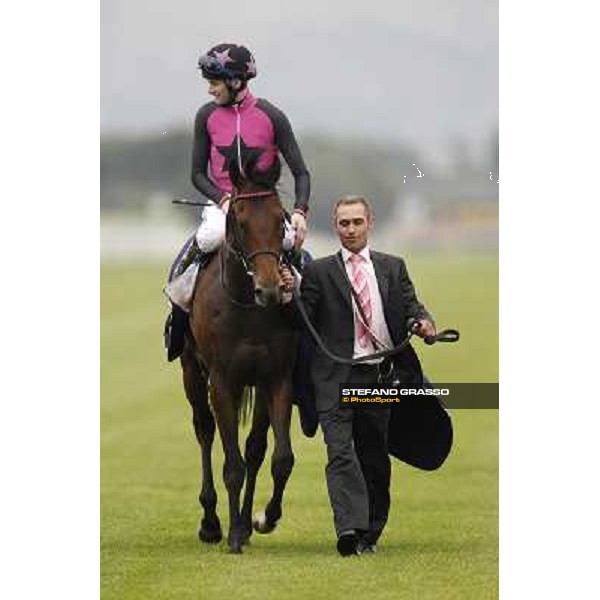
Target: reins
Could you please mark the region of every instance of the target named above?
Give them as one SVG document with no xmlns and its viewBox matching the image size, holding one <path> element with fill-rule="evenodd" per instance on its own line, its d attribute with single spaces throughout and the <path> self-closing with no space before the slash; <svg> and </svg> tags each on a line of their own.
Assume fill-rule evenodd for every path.
<svg viewBox="0 0 600 600">
<path fill-rule="evenodd" d="M 329 350 L 309 319 L 298 291 L 295 287 L 291 294 L 306 327 L 321 350 L 333 361 L 341 364 L 354 365 L 398 354 L 406 347 L 418 328 L 418 322 L 413 319 L 408 319 L 408 334 L 402 342 L 393 348 L 356 358 L 346 358 L 338 356 Z M 257 309 L 261 307 L 254 302 L 250 303 L 238 301 L 232 296 L 226 281 L 225 258 L 225 251 L 232 251 L 234 255 L 243 265 L 249 278 L 253 275 L 248 262 L 258 255 L 263 254 L 273 255 L 280 263 L 286 262 L 283 254 L 268 250 L 260 250 L 247 255 L 225 240 L 222 244 L 219 251 L 220 259 L 220 281 L 233 305 L 247 309 Z M 425 344 L 430 345 L 440 342 L 447 343 L 457 342 L 460 338 L 460 332 L 455 329 L 446 329 L 433 336 L 427 336 L 423 338 Z M 232 198 L 231 203 L 245 199 L 278 195 L 272 191 L 265 190 L 261 191 L 238 194 Z M 175 199 L 172 203 L 193 206 L 217 206 L 214 202 L 202 202 L 184 199 Z M 234 242 L 239 242 L 234 229 Z"/>
<path fill-rule="evenodd" d="M 409 319 L 408 324 L 408 333 L 404 340 L 399 344 L 393 348 L 356 358 L 347 358 L 339 356 L 329 350 L 311 322 L 298 290 L 295 287 L 292 292 L 294 300 L 302 318 L 304 323 L 314 340 L 322 351 L 333 361 L 341 364 L 352 365 L 360 364 L 370 361 L 395 355 L 401 352 L 408 344 L 413 336 L 417 331 L 419 327 L 419 323 L 414 319 Z M 456 342 L 460 339 L 460 334 L 458 330 L 452 329 L 446 329 L 433 336 L 425 336 L 424 341 L 427 345 L 431 345 L 437 342 L 451 343 Z"/>
</svg>

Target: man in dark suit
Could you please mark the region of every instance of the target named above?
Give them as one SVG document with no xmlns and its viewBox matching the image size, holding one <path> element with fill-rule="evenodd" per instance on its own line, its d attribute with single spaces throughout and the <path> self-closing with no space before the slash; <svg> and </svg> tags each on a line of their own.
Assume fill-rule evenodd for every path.
<svg viewBox="0 0 600 600">
<path fill-rule="evenodd" d="M 330 350 L 337 355 L 356 358 L 398 345 L 407 336 L 407 319 L 414 318 L 421 324 L 417 334 L 423 337 L 436 334 L 433 319 L 418 300 L 403 259 L 369 250 L 368 239 L 373 222 L 371 209 L 366 199 L 358 196 L 345 196 L 337 202 L 334 211 L 334 225 L 342 246 L 339 252 L 306 265 L 301 281 L 301 297 L 311 321 Z M 328 490 L 333 512 L 339 553 L 344 556 L 375 551 L 375 545 L 387 521 L 390 503 L 389 489 L 391 468 L 387 445 L 388 426 L 391 409 L 383 406 L 340 407 L 339 384 L 345 382 L 375 384 L 378 373 L 377 361 L 352 366 L 336 363 L 317 348 L 311 366 L 311 376 L 315 387 L 317 411 L 328 453 L 326 472 Z M 405 370 L 420 373 L 419 360 L 409 344 L 399 356 Z M 282 277 L 289 290 L 291 278 L 287 272 Z M 350 292 L 350 282 L 356 291 L 355 298 Z"/>
</svg>

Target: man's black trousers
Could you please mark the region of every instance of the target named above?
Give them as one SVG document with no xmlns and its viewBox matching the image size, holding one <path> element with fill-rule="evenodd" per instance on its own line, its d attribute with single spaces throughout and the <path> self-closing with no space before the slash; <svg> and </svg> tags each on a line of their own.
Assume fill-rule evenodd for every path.
<svg viewBox="0 0 600 600">
<path fill-rule="evenodd" d="M 334 407 L 324 412 L 319 411 L 319 417 L 328 453 L 328 463 L 326 469 L 327 486 L 334 515 L 334 523 L 337 534 L 353 529 L 365 534 L 370 543 L 375 543 L 387 521 L 390 504 L 390 480 L 391 466 L 387 446 L 388 423 L 391 409 L 387 407 L 364 405 L 352 407 L 343 407 L 336 403 Z M 372 365 L 358 365 L 352 367 L 349 379 L 352 383 L 374 385 L 378 369 Z"/>
</svg>

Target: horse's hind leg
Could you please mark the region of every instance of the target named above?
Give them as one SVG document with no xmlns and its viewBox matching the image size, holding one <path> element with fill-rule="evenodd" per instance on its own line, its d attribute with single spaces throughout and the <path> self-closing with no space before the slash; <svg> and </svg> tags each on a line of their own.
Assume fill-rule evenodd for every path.
<svg viewBox="0 0 600 600">
<path fill-rule="evenodd" d="M 212 448 L 215 431 L 215 422 L 208 403 L 208 394 L 207 381 L 201 372 L 196 359 L 191 350 L 186 348 L 181 357 L 181 363 L 183 371 L 183 378 L 186 395 L 192 407 L 195 434 L 201 449 L 202 461 L 202 487 L 199 497 L 199 501 L 204 510 L 204 514 L 198 532 L 199 539 L 204 542 L 211 543 L 218 543 L 222 538 L 222 532 L 220 522 L 216 512 L 217 496 L 214 484 L 212 465 Z"/>
<path fill-rule="evenodd" d="M 256 531 L 260 533 L 269 533 L 274 530 L 282 514 L 282 500 L 286 484 L 294 466 L 294 457 L 291 446 L 290 433 L 290 425 L 292 405 L 291 398 L 291 381 L 287 379 L 273 387 L 273 393 L 269 407 L 269 415 L 274 434 L 274 448 L 272 459 L 271 471 L 274 485 L 272 496 L 264 512 L 255 516 L 253 524 Z"/>
<path fill-rule="evenodd" d="M 242 523 L 247 543 L 252 533 L 252 510 L 257 476 L 264 459 L 267 447 L 267 436 L 269 425 L 269 419 L 267 401 L 264 389 L 257 387 L 252 426 L 250 433 L 246 441 L 245 454 L 246 468 L 247 472 L 242 512 Z"/>
</svg>

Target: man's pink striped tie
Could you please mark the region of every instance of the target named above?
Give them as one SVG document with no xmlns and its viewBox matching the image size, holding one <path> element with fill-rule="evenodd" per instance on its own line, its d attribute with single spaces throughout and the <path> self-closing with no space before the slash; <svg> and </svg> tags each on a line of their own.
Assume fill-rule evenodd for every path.
<svg viewBox="0 0 600 600">
<path fill-rule="evenodd" d="M 354 253 L 349 259 L 351 265 L 352 275 L 352 283 L 358 297 L 362 309 L 366 317 L 366 323 L 370 328 L 372 324 L 372 313 L 370 296 L 367 278 L 364 268 L 365 257 Z M 365 348 L 370 338 L 368 333 L 362 322 L 362 318 L 357 318 L 358 324 L 357 333 L 359 344 L 362 348 Z"/>
</svg>

